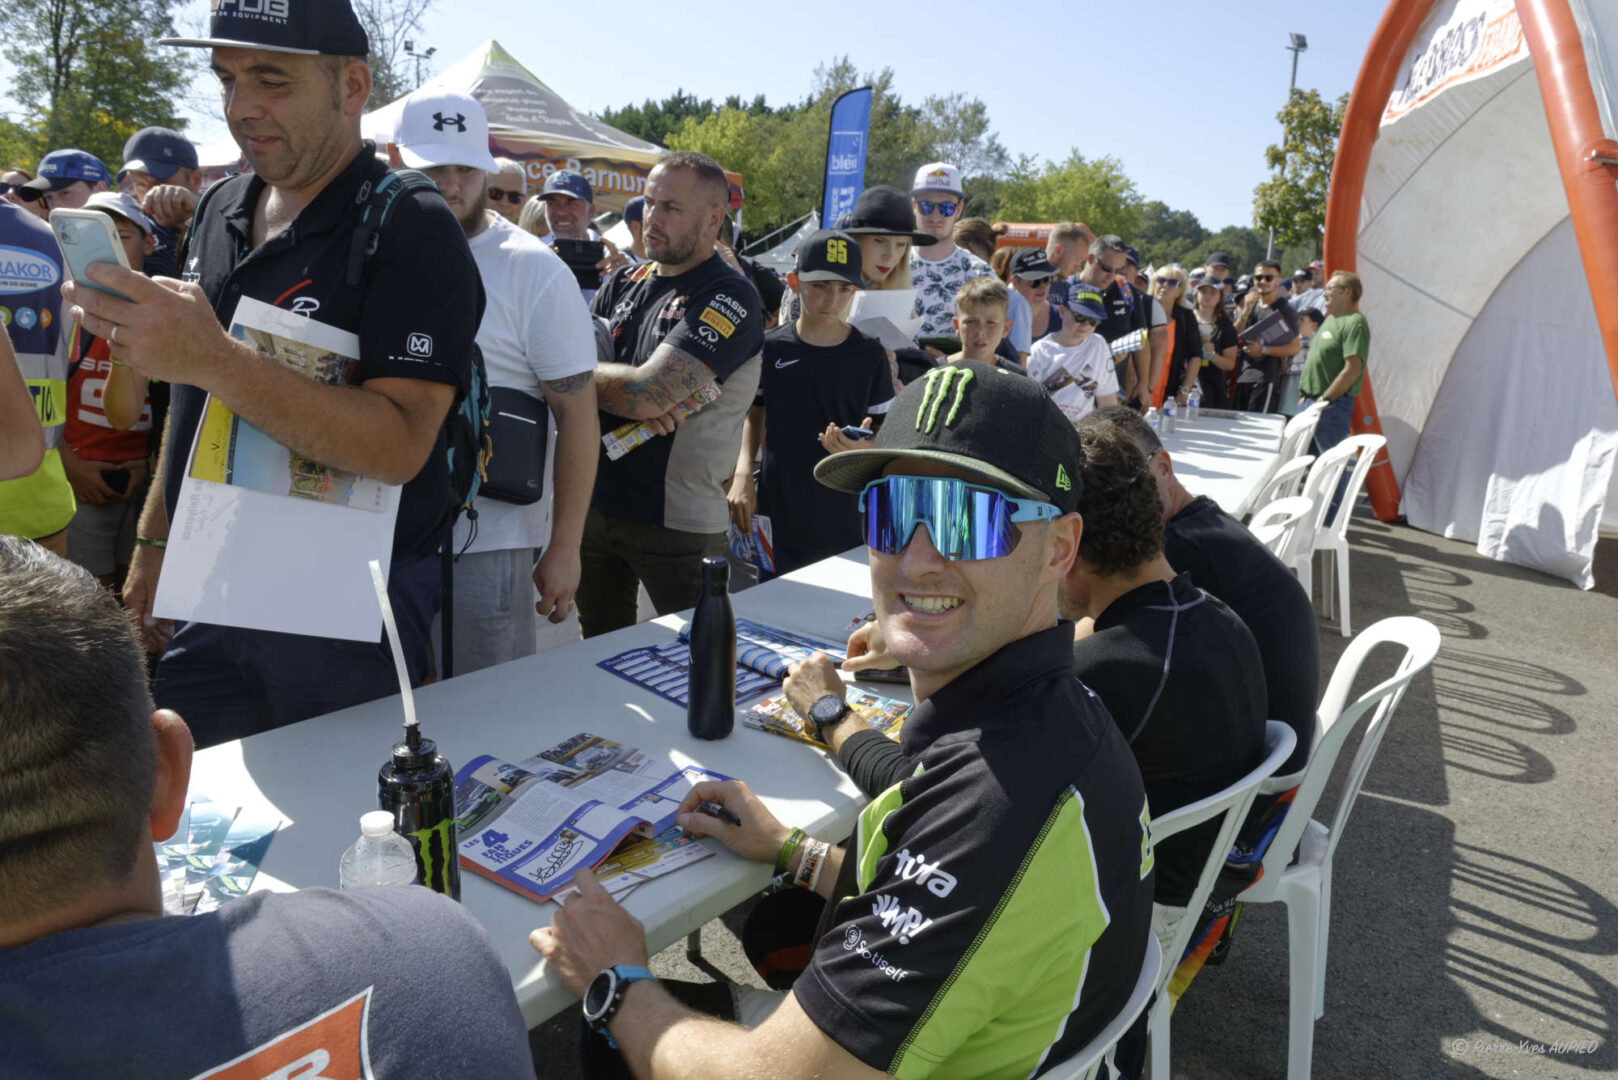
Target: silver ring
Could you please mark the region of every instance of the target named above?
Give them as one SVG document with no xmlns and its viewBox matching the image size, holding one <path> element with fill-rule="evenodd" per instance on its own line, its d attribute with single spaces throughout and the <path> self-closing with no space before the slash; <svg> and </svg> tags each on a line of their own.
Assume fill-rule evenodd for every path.
<svg viewBox="0 0 1618 1080">
<path fill-rule="evenodd" d="M 114 325 L 111 330 L 108 336 L 109 344 L 116 344 L 116 337 L 117 325 Z"/>
</svg>

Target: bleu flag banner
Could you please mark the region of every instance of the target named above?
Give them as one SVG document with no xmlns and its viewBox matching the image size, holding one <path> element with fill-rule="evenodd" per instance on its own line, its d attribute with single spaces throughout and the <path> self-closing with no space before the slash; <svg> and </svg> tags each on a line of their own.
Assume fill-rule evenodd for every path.
<svg viewBox="0 0 1618 1080">
<path fill-rule="evenodd" d="M 831 110 L 827 146 L 821 220 L 823 228 L 832 228 L 839 217 L 851 210 L 864 187 L 867 137 L 873 92 L 869 86 L 847 92 L 838 99 Z"/>
</svg>

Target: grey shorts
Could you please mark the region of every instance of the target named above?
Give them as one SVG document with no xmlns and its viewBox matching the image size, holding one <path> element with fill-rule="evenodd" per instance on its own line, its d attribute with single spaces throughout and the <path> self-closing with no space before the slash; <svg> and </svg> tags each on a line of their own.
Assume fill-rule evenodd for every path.
<svg viewBox="0 0 1618 1080">
<path fill-rule="evenodd" d="M 117 501 L 99 505 L 80 502 L 67 533 L 67 557 L 99 577 L 113 575 L 119 567 L 127 567 L 131 561 L 138 519 L 144 502 L 145 485 L 135 500 L 128 502 Z"/>
</svg>

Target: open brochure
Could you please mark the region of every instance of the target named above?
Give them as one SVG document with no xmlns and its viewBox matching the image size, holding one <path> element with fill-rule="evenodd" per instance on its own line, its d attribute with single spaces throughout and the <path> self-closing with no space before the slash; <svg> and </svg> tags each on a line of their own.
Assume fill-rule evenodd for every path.
<svg viewBox="0 0 1618 1080">
<path fill-rule="evenodd" d="M 379 641 L 382 623 L 365 566 L 373 558 L 389 571 L 401 489 L 303 459 L 239 419 L 218 401 L 209 399 L 187 462 L 167 541 L 167 555 L 154 603 L 154 617 L 356 641 Z M 235 308 L 230 333 L 312 378 L 336 384 L 345 381 L 359 352 L 358 336 L 312 317 L 243 297 Z"/>
<path fill-rule="evenodd" d="M 456 812 L 461 866 L 535 900 L 548 900 L 568 886 L 580 867 L 600 868 L 604 887 L 617 896 L 637 884 L 713 854 L 711 846 L 684 839 L 674 821 L 680 802 L 695 784 L 729 777 L 696 767 L 677 767 L 665 760 L 590 733 L 582 733 L 515 765 L 486 754 L 473 759 L 456 773 Z"/>
<path fill-rule="evenodd" d="M 743 723 L 751 728 L 776 734 L 825 749 L 825 743 L 814 733 L 813 726 L 800 717 L 783 695 L 782 695 L 765 699 L 752 706 L 743 716 Z M 912 708 L 907 702 L 887 698 L 855 687 L 848 687 L 846 702 L 870 727 L 897 741 L 904 721 Z"/>
<path fill-rule="evenodd" d="M 200 797 L 190 804 L 171 839 L 154 844 L 165 914 L 199 914 L 212 911 L 225 902 L 248 892 L 270 843 L 282 823 L 279 818 L 262 817 L 254 813 Z"/>
<path fill-rule="evenodd" d="M 817 651 L 826 652 L 836 663 L 845 659 L 842 650 L 827 642 L 737 618 L 736 702 L 740 703 L 775 688 L 792 665 L 807 659 Z M 599 662 L 598 666 L 683 707 L 687 705 L 690 668 L 689 640 L 690 626 L 685 623 L 679 630 L 677 640 L 663 645 L 632 649 Z"/>
</svg>

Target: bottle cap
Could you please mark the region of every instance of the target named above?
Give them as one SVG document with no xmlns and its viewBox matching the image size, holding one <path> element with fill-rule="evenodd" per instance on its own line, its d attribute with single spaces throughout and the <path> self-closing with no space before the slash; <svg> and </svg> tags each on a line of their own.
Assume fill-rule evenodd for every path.
<svg viewBox="0 0 1618 1080">
<path fill-rule="evenodd" d="M 730 576 L 730 568 L 728 560 L 721 556 L 712 556 L 703 558 L 702 569 L 702 580 L 704 587 L 711 585 L 728 585 Z"/>
<path fill-rule="evenodd" d="M 401 771 L 416 771 L 429 769 L 434 766 L 437 753 L 435 740 L 417 737 L 413 740 L 409 738 L 394 744 L 392 748 L 392 763 L 395 769 Z"/>
<path fill-rule="evenodd" d="M 384 810 L 374 810 L 363 814 L 360 819 L 361 831 L 364 836 L 371 837 L 379 837 L 394 831 L 394 817 L 391 812 Z"/>
</svg>

